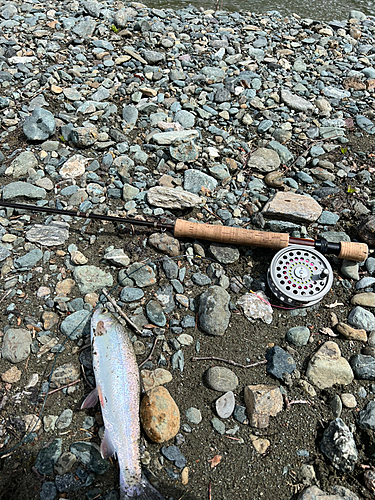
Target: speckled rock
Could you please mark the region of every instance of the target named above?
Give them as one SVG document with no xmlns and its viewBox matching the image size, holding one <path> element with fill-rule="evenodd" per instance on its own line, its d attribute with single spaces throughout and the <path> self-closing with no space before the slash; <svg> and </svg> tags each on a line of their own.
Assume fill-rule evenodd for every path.
<svg viewBox="0 0 375 500">
<path fill-rule="evenodd" d="M 229 324 L 230 316 L 229 306 L 230 296 L 226 290 L 219 286 L 214 285 L 201 295 L 199 303 L 199 313 L 198 311 L 199 322 L 202 330 L 211 335 L 219 336 L 223 336 Z"/>
<path fill-rule="evenodd" d="M 309 363 L 307 369 L 306 374 L 310 382 L 315 385 L 320 389 L 323 389 L 334 386 L 335 384 L 346 385 L 350 384 L 354 378 L 353 372 L 347 360 L 341 356 L 341 352 L 338 346 L 335 342 L 329 341 L 323 344 L 318 351 L 314 354 Z"/>
<path fill-rule="evenodd" d="M 140 415 L 142 426 L 146 434 L 153 442 L 160 443 L 165 442 L 171 439 L 178 433 L 180 426 L 180 414 L 177 406 L 167 389 L 160 386 L 149 391 L 143 398 L 140 407 Z"/>
</svg>

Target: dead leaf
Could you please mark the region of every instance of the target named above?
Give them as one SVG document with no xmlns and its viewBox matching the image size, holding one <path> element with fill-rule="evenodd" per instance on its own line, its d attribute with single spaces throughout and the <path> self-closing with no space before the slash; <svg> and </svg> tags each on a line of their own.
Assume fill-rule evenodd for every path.
<svg viewBox="0 0 375 500">
<path fill-rule="evenodd" d="M 319 333 L 330 336 L 331 337 L 337 337 L 338 335 L 339 334 L 335 334 L 331 328 L 327 327 L 324 327 L 319 329 Z"/>
<path fill-rule="evenodd" d="M 207 461 L 211 463 L 211 468 L 213 468 L 215 467 L 221 462 L 222 456 L 218 455 L 216 455 L 210 460 Z"/>
</svg>

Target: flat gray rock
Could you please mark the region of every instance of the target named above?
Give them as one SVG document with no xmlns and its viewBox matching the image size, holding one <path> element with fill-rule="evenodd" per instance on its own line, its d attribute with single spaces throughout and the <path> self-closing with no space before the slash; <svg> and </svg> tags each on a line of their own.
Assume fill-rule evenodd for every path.
<svg viewBox="0 0 375 500">
<path fill-rule="evenodd" d="M 224 288 L 215 285 L 212 286 L 200 296 L 198 318 L 199 316 L 199 322 L 202 330 L 209 334 L 217 336 L 223 336 L 229 324 L 230 316 L 229 306 L 230 296 Z"/>
<path fill-rule="evenodd" d="M 208 369 L 205 374 L 205 381 L 208 387 L 211 389 L 222 392 L 233 391 L 237 388 L 239 382 L 237 376 L 233 371 L 228 368 L 224 367 L 215 366 Z"/>
<path fill-rule="evenodd" d="M 3 189 L 3 201 L 12 200 L 16 198 L 21 197 L 32 199 L 46 199 L 46 190 L 29 183 L 27 182 L 17 181 L 6 185 Z"/>
<path fill-rule="evenodd" d="M 320 443 L 320 449 L 327 457 L 335 468 L 344 473 L 353 471 L 358 458 L 358 453 L 352 432 L 349 429 L 341 419 L 337 418 L 329 424 L 328 428 L 324 431 L 322 440 Z"/>
<path fill-rule="evenodd" d="M 84 266 L 79 266 L 74 269 L 73 274 L 75 280 L 82 294 L 92 293 L 104 287 L 113 285 L 113 279 L 111 274 L 95 266 L 87 265 L 82 265 Z"/>
<path fill-rule="evenodd" d="M 56 123 L 53 114 L 49 111 L 42 108 L 35 108 L 31 116 L 27 117 L 23 125 L 23 131 L 27 138 L 32 141 L 39 141 L 47 139 L 54 134 L 56 127 Z"/>
<path fill-rule="evenodd" d="M 314 105 L 310 102 L 303 98 L 285 89 L 281 89 L 281 100 L 290 108 L 297 111 L 306 113 L 314 111 Z"/>
<path fill-rule="evenodd" d="M 202 201 L 198 195 L 188 191 L 180 189 L 158 186 L 150 188 L 147 192 L 147 200 L 149 204 L 158 207 L 173 209 L 192 208 L 201 205 Z"/>
<path fill-rule="evenodd" d="M 42 225 L 36 224 L 26 232 L 26 238 L 28 241 L 35 242 L 41 245 L 46 246 L 57 246 L 61 245 L 65 243 L 69 236 L 69 225 L 64 222 L 54 221 L 48 225 Z"/>
<path fill-rule="evenodd" d="M 32 341 L 31 335 L 29 330 L 22 329 L 9 328 L 4 335 L 3 339 L 2 350 L 2 357 L 12 363 L 18 363 L 23 361 L 27 359 L 30 354 L 30 349 Z"/>
<path fill-rule="evenodd" d="M 281 164 L 279 156 L 277 152 L 271 149 L 263 148 L 258 148 L 250 157 L 248 165 L 250 168 L 263 173 L 270 172 L 276 170 Z"/>
<path fill-rule="evenodd" d="M 187 169 L 184 174 L 184 188 L 185 190 L 195 194 L 199 193 L 203 189 L 203 190 L 214 191 L 218 184 L 217 180 L 210 176 L 204 173 L 199 170 L 193 169 Z"/>
<path fill-rule="evenodd" d="M 177 142 L 182 141 L 189 141 L 195 138 L 200 134 L 195 130 L 182 130 L 184 131 L 179 131 L 163 132 L 157 133 L 152 136 L 152 141 L 159 145 L 171 145 Z"/>
</svg>

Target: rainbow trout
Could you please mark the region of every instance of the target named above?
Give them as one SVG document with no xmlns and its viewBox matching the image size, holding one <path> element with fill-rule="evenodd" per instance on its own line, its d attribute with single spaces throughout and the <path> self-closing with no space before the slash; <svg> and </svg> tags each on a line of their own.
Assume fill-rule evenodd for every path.
<svg viewBox="0 0 375 500">
<path fill-rule="evenodd" d="M 120 499 L 153 500 L 165 500 L 141 473 L 139 445 L 140 433 L 139 405 L 140 391 L 139 371 L 132 344 L 126 331 L 110 312 L 98 309 L 93 314 L 91 322 L 91 341 L 94 371 L 96 382 L 96 388 L 87 396 L 81 408 L 94 407 L 99 397 L 105 428 L 105 432 L 101 445 L 101 452 L 103 459 L 117 454 L 120 471 Z"/>
</svg>

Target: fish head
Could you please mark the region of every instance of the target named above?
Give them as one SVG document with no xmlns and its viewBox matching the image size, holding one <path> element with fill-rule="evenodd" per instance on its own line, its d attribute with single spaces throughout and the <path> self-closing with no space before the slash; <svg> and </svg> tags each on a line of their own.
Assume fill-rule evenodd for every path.
<svg viewBox="0 0 375 500">
<path fill-rule="evenodd" d="M 117 323 L 117 321 L 109 310 L 102 308 L 104 309 L 96 309 L 93 314 L 91 320 L 91 338 L 97 337 L 103 335 L 113 326 Z"/>
</svg>

